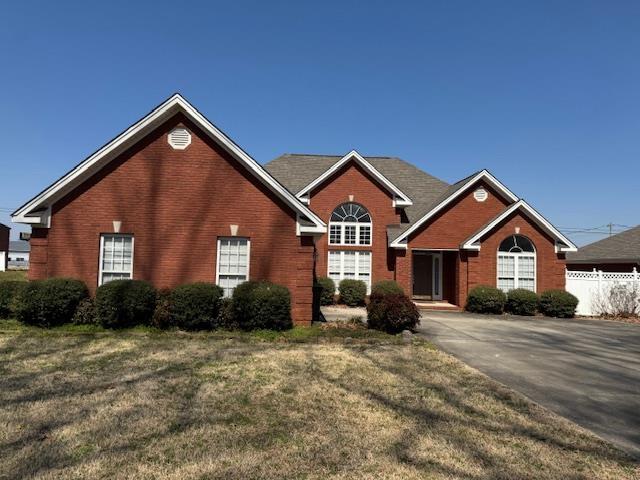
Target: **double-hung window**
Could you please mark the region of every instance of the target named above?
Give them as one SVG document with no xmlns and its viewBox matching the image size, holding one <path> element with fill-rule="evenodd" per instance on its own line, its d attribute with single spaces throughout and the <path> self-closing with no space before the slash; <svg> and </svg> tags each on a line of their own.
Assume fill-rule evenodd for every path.
<svg viewBox="0 0 640 480">
<path fill-rule="evenodd" d="M 133 235 L 113 234 L 102 234 L 100 241 L 100 261 L 99 286 L 113 280 L 128 279 L 132 279 L 133 273 L 134 239 Z"/>
<path fill-rule="evenodd" d="M 367 292 L 370 292 L 371 282 L 371 251 L 365 251 L 347 250 L 349 251 L 329 251 L 328 266 L 328 274 L 329 278 L 333 279 L 337 286 L 341 280 L 346 279 L 363 280 L 367 286 Z"/>
<path fill-rule="evenodd" d="M 249 279 L 249 266 L 250 244 L 249 239 L 238 237 L 224 237 L 218 239 L 217 258 L 217 274 L 216 283 L 223 288 L 225 297 L 230 297 L 237 285 Z"/>
<path fill-rule="evenodd" d="M 346 203 L 338 206 L 332 213 L 329 224 L 329 245 L 371 245 L 372 239 L 372 226 L 371 217 L 368 211 L 362 206 L 355 203 Z"/>
<path fill-rule="evenodd" d="M 510 290 L 519 288 L 534 291 L 536 290 L 536 255 L 533 243 L 526 237 L 519 235 L 512 235 L 504 240 L 500 245 L 498 250 L 497 267 L 497 284 L 498 288 L 506 292 Z"/>
</svg>

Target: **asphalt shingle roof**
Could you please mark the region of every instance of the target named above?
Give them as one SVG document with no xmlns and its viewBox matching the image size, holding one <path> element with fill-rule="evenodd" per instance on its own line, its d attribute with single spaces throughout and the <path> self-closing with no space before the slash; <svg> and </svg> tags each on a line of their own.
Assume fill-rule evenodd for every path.
<svg viewBox="0 0 640 480">
<path fill-rule="evenodd" d="M 567 262 L 586 263 L 598 263 L 627 261 L 640 263 L 640 225 L 620 233 L 580 248 L 577 252 L 572 252 L 567 254 Z"/>
<path fill-rule="evenodd" d="M 17 241 L 10 241 L 9 244 L 9 250 L 13 252 L 29 252 L 30 250 L 30 243 L 26 241 L 19 240 Z"/>
<path fill-rule="evenodd" d="M 451 185 L 421 170 L 415 166 L 397 157 L 364 157 L 368 162 L 412 200 L 413 205 L 404 209 L 410 223 L 390 227 L 388 234 L 396 237 L 440 202 L 461 187 L 468 178 Z M 341 156 L 325 155 L 285 154 L 264 165 L 266 170 L 288 189 L 295 194 L 321 175 L 342 158 Z"/>
</svg>

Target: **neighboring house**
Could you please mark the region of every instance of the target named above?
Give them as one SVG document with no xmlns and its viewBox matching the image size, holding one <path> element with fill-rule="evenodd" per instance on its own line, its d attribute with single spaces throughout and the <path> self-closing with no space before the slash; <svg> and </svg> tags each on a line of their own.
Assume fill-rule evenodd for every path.
<svg viewBox="0 0 640 480">
<path fill-rule="evenodd" d="M 634 268 L 640 271 L 640 225 L 630 229 L 580 248 L 578 252 L 567 254 L 567 269 L 573 271 L 592 271 L 593 269 L 600 270 L 604 272 L 632 272 Z"/>
<path fill-rule="evenodd" d="M 0 271 L 5 271 L 7 267 L 8 258 L 9 244 L 10 228 L 4 224 L 0 223 Z"/>
<path fill-rule="evenodd" d="M 17 269 L 27 269 L 29 265 L 30 246 L 28 241 L 19 240 L 17 241 L 9 241 L 9 251 L 8 268 Z"/>
<path fill-rule="evenodd" d="M 485 169 L 450 185 L 398 158 L 388 157 L 364 157 L 353 151 L 343 157 L 287 154 L 267 164 L 266 169 L 313 210 L 329 227 L 329 233 L 319 238 L 315 244 L 318 251 L 317 272 L 319 276 L 329 276 L 337 282 L 345 278 L 358 278 L 370 285 L 377 280 L 392 279 L 400 283 L 408 294 L 417 299 L 444 300 L 463 307 L 469 289 L 482 284 L 497 286 L 506 291 L 517 287 L 538 291 L 565 286 L 565 252 L 576 251 L 576 246 L 523 200 L 518 197 Z"/>
<path fill-rule="evenodd" d="M 506 290 L 517 287 L 541 290 L 564 287 L 565 251 L 575 251 L 575 246 L 538 213 L 484 169 L 450 186 L 398 158 L 363 157 L 354 151 L 343 157 L 285 155 L 262 167 L 177 93 L 17 210 L 11 220 L 32 225 L 29 278 L 35 279 L 58 275 L 83 279 L 93 292 L 102 283 L 119 278 L 147 279 L 161 289 L 192 281 L 217 282 L 229 296 L 236 284 L 248 279 L 267 279 L 288 287 L 292 296 L 292 314 L 296 323 L 308 324 L 311 319 L 313 275 L 363 279 L 367 284 L 384 279 L 396 279 L 414 298 L 443 299 L 462 306 L 469 289 L 478 284 L 496 285 Z"/>
</svg>

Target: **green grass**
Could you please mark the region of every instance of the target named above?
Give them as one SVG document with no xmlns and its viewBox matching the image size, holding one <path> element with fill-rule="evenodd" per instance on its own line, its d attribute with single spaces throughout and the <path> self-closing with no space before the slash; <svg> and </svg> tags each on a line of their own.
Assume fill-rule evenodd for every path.
<svg viewBox="0 0 640 480">
<path fill-rule="evenodd" d="M 9 270 L 8 271 L 0 272 L 0 282 L 5 281 L 27 281 L 27 271 Z"/>
<path fill-rule="evenodd" d="M 288 479 L 559 479 L 638 479 L 638 464 L 607 443 L 484 376 L 424 342 L 396 344 L 396 337 L 359 330 L 354 325 L 324 326 L 280 332 L 231 332 L 189 333 L 143 329 L 108 331 L 67 326 L 49 330 L 29 328 L 7 320 L 0 330 L 0 478 L 59 479 Z"/>
<path fill-rule="evenodd" d="M 174 330 L 163 330 L 148 326 L 138 326 L 131 328 L 114 330 L 104 328 L 98 325 L 81 325 L 67 324 L 50 328 L 44 328 L 26 325 L 14 319 L 0 319 L 0 333 L 21 333 L 38 336 L 73 335 L 95 334 L 105 336 L 148 335 L 155 336 L 173 336 L 216 339 L 233 339 L 245 341 L 265 342 L 309 343 L 325 341 L 352 341 L 356 343 L 376 342 L 401 343 L 401 337 L 361 327 L 355 327 L 348 323 L 340 324 L 320 324 L 309 327 L 296 327 L 287 331 L 259 330 L 247 332 L 235 330 L 221 330 L 197 332 L 189 332 Z"/>
</svg>

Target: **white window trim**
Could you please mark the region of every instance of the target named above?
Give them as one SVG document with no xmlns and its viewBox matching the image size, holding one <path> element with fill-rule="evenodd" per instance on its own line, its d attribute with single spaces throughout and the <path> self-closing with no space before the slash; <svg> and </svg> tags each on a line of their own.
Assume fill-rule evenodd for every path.
<svg viewBox="0 0 640 480">
<path fill-rule="evenodd" d="M 331 222 L 330 220 L 328 230 L 329 234 L 328 239 L 328 244 L 331 246 L 373 246 L 373 227 L 372 222 Z M 356 243 L 345 243 L 345 230 L 344 226 L 356 226 Z M 366 244 L 360 243 L 360 226 L 370 227 L 370 242 Z M 331 243 L 331 227 L 332 225 L 340 226 L 340 243 Z"/>
<path fill-rule="evenodd" d="M 534 247 L 534 252 L 506 252 L 498 250 L 497 254 L 496 271 L 496 287 L 499 288 L 500 278 L 512 278 L 510 277 L 500 277 L 500 271 L 499 267 L 500 257 L 509 257 L 514 258 L 514 289 L 522 288 L 519 285 L 519 263 L 518 259 L 522 257 L 533 257 L 533 293 L 537 292 L 537 254 Z"/>
<path fill-rule="evenodd" d="M 247 262 L 246 281 L 250 280 L 251 249 L 251 240 L 247 237 L 242 237 L 224 236 L 222 237 L 218 237 L 217 241 L 216 264 L 216 273 L 215 284 L 220 286 L 220 274 L 219 269 L 221 246 L 221 240 L 226 239 L 247 239 Z"/>
<path fill-rule="evenodd" d="M 370 294 L 373 283 L 372 273 L 373 261 L 373 255 L 371 250 L 340 250 L 336 249 L 327 251 L 327 277 L 330 277 L 330 261 L 331 253 L 334 252 L 340 253 L 340 279 L 336 285 L 336 293 L 338 293 L 339 282 L 345 279 L 344 274 L 344 252 L 355 252 L 356 277 L 348 279 L 361 280 L 358 276 L 359 272 L 359 261 L 360 253 L 367 253 L 369 256 L 369 268 L 368 272 L 369 278 L 369 282 L 367 285 L 367 294 Z"/>
<path fill-rule="evenodd" d="M 133 279 L 134 275 L 135 251 L 135 236 L 132 234 L 108 233 L 100 233 L 99 269 L 98 282 L 98 286 L 101 286 L 103 284 L 102 280 L 104 272 L 103 268 L 104 246 L 104 240 L 106 236 L 112 236 L 130 237 L 132 240 L 131 265 L 130 279 Z M 110 271 L 105 273 L 111 273 Z"/>
</svg>

